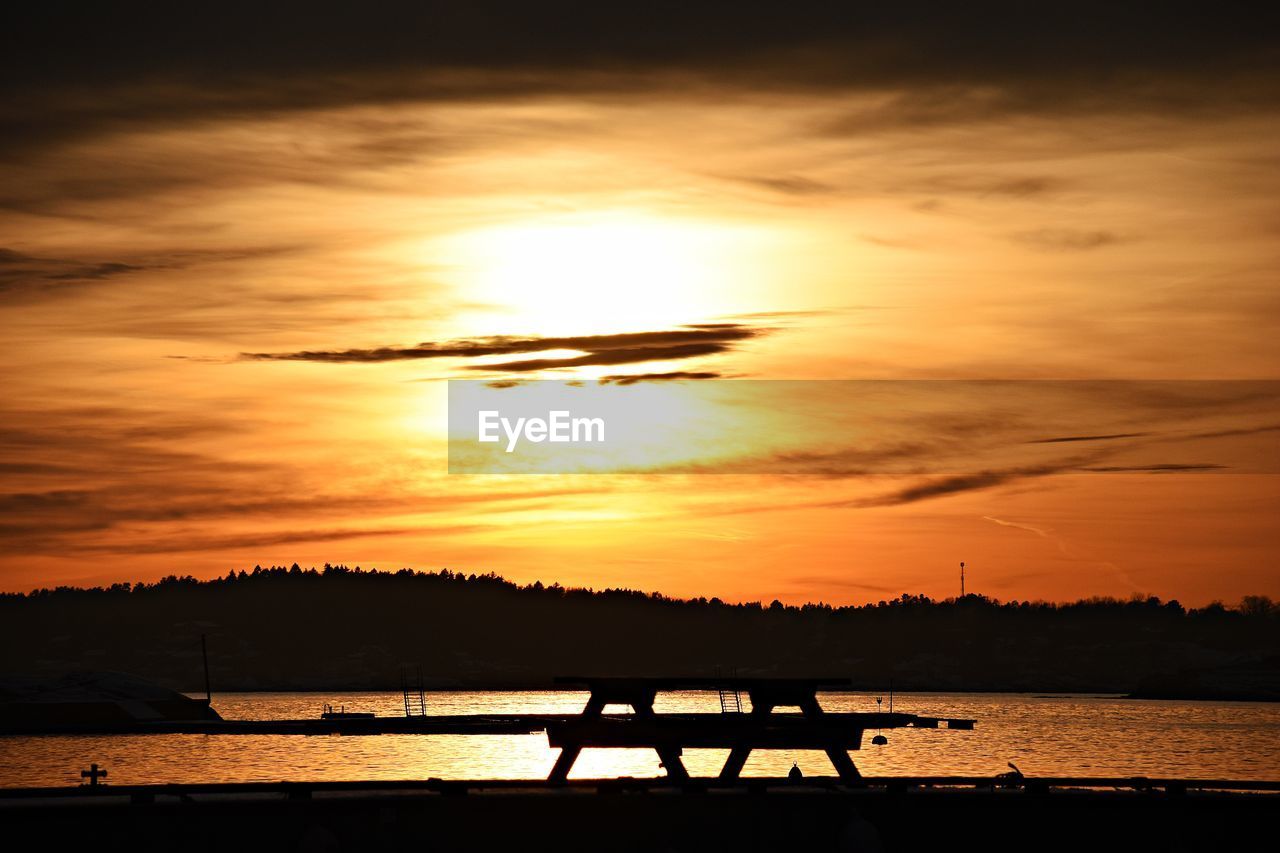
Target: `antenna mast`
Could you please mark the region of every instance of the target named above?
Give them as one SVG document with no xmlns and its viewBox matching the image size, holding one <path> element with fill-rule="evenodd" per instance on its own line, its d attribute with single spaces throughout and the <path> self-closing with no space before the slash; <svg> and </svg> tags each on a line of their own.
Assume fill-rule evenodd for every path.
<svg viewBox="0 0 1280 853">
<path fill-rule="evenodd" d="M 206 698 L 206 705 L 211 707 L 211 693 L 208 658 L 207 653 L 206 636 L 202 632 L 201 637 L 201 646 L 203 663 Z"/>
<path fill-rule="evenodd" d="M 962 599 L 965 595 L 965 564 L 962 560 L 960 563 L 960 596 Z"/>
</svg>

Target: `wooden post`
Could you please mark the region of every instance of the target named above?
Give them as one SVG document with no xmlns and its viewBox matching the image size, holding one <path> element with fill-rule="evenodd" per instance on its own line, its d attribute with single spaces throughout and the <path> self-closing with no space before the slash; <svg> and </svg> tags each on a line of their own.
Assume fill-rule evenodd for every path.
<svg viewBox="0 0 1280 853">
<path fill-rule="evenodd" d="M 752 751 L 751 746 L 735 746 L 731 751 L 719 775 L 720 780 L 729 781 L 738 779 L 742 770 Z"/>
<path fill-rule="evenodd" d="M 208 659 L 207 652 L 206 635 L 202 632 L 201 637 L 202 654 L 206 695 L 206 706 L 211 707 L 211 690 Z"/>
</svg>

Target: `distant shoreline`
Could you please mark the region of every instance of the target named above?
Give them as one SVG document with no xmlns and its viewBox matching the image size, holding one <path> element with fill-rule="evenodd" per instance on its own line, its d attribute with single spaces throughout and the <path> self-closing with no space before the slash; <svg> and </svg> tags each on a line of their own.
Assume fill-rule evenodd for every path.
<svg viewBox="0 0 1280 853">
<path fill-rule="evenodd" d="M 561 674 L 691 677 L 727 671 L 750 677 L 818 675 L 847 677 L 859 693 L 925 692 L 1105 695 L 1209 701 L 1280 701 L 1280 605 L 1258 596 L 1231 610 L 1221 605 L 1189 610 L 1175 601 L 1094 599 L 1065 604 L 999 602 L 976 594 L 942 602 L 911 595 L 860 607 L 733 605 L 714 599 L 679 600 L 628 590 L 598 591 L 516 584 L 493 574 L 360 572 L 329 566 L 322 572 L 289 567 L 238 573 L 211 582 L 175 577 L 156 584 L 92 590 L 59 589 L 26 596 L 0 596 L 0 671 L 52 677 L 80 670 L 127 672 L 170 688 L 214 688 L 249 692 L 399 690 L 404 683 L 440 690 L 547 690 Z"/>
</svg>

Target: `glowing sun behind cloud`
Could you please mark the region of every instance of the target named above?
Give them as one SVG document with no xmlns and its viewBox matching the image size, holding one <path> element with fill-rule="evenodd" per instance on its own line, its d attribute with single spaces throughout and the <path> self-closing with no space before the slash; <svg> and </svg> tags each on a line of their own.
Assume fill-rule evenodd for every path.
<svg viewBox="0 0 1280 853">
<path fill-rule="evenodd" d="M 556 216 L 478 229 L 443 238 L 430 248 L 484 316 L 484 327 L 493 328 L 495 310 L 500 324 L 514 332 L 552 335 L 645 330 L 703 321 L 757 305 L 766 289 L 760 270 L 770 268 L 757 262 L 760 254 L 778 246 L 779 235 L 761 227 L 613 211 Z"/>
</svg>

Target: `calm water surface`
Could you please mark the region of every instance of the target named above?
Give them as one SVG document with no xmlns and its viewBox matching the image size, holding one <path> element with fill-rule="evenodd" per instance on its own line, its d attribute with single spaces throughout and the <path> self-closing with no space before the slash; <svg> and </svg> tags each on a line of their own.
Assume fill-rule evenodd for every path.
<svg viewBox="0 0 1280 853">
<path fill-rule="evenodd" d="M 897 729 L 888 731 L 889 745 L 870 746 L 871 731 L 853 757 L 864 775 L 991 774 L 1004 771 L 1011 760 L 1029 775 L 1121 776 L 1127 775 L 1280 780 L 1280 705 L 1261 703 L 1142 701 L 1106 697 L 991 694 L 908 694 L 895 697 L 895 711 L 978 719 L 975 731 Z M 79 784 L 79 771 L 93 761 L 109 769 L 112 783 L 309 780 L 546 778 L 558 751 L 549 748 L 544 734 L 513 736 L 275 736 L 173 735 L 110 737 L 0 737 L 0 787 Z M 227 719 L 281 719 L 317 717 L 326 701 L 383 716 L 404 714 L 400 693 L 227 693 L 214 695 L 214 706 Z M 428 694 L 428 713 L 576 713 L 585 705 L 586 693 L 549 692 L 449 692 Z M 573 777 L 660 776 L 657 756 L 648 750 L 584 750 L 575 766 Z M 783 775 L 796 761 L 807 776 L 834 773 L 820 751 L 754 752 L 743 775 Z M 678 692 L 659 695 L 655 711 L 720 711 L 716 692 Z M 687 750 L 684 761 L 692 774 L 715 776 L 726 756 L 725 750 Z M 820 701 L 827 711 L 875 711 L 874 699 L 865 694 L 823 694 Z"/>
</svg>

